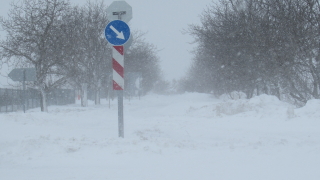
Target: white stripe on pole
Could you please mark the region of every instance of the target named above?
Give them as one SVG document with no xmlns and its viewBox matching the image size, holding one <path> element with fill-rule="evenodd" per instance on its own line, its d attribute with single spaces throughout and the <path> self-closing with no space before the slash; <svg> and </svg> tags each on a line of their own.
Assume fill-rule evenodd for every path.
<svg viewBox="0 0 320 180">
<path fill-rule="evenodd" d="M 124 88 L 124 80 L 114 69 L 113 71 L 113 79 L 123 90 Z"/>
<path fill-rule="evenodd" d="M 114 47 L 113 50 L 113 54 L 112 54 L 114 59 L 123 67 L 124 67 L 124 56 L 119 53 Z"/>
</svg>

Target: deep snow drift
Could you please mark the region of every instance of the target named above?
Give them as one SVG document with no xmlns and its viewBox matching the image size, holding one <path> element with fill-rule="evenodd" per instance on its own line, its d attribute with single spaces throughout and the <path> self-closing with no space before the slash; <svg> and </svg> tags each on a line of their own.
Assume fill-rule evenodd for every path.
<svg viewBox="0 0 320 180">
<path fill-rule="evenodd" d="M 194 93 L 170 96 L 150 95 L 137 99 L 125 100 L 124 104 L 125 138 L 118 138 L 117 109 L 117 100 L 112 101 L 110 110 L 106 100 L 100 106 L 91 105 L 87 108 L 82 108 L 79 104 L 66 106 L 49 106 L 49 113 L 41 113 L 38 109 L 14 113 L 0 114 L 0 180 L 102 180 L 140 180 L 144 179 L 161 180 L 176 179 L 191 180 L 197 179 L 206 180 L 231 180 L 235 179 L 252 180 L 281 180 L 285 179 L 296 180 L 319 180 L 320 173 L 320 100 L 310 100 L 305 107 L 297 109 L 290 105 L 280 101 L 276 97 L 263 95 L 251 99 L 227 100 L 214 98 L 210 95 Z"/>
</svg>

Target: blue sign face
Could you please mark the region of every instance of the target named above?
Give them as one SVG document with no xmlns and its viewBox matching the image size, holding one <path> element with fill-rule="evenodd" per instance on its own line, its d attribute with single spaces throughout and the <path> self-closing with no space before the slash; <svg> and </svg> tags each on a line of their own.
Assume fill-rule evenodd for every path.
<svg viewBox="0 0 320 180">
<path fill-rule="evenodd" d="M 119 45 L 119 46 L 124 44 L 129 40 L 130 36 L 130 29 L 128 25 L 123 21 L 119 20 L 115 20 L 113 21 L 112 21 L 106 26 L 105 31 L 105 36 L 109 43 L 110 43 L 113 45 Z"/>
</svg>

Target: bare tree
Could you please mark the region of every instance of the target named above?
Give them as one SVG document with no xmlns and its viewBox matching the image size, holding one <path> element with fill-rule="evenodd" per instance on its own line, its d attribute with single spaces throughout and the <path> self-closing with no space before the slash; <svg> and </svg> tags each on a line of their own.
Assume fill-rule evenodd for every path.
<svg viewBox="0 0 320 180">
<path fill-rule="evenodd" d="M 89 1 L 82 7 L 76 6 L 72 8 L 67 0 L 25 0 L 20 3 L 12 4 L 12 9 L 9 13 L 7 19 L 1 18 L 0 23 L 3 29 L 7 32 L 7 36 L 6 40 L 0 42 L 1 54 L 4 63 L 12 64 L 15 67 L 36 67 L 37 79 L 34 85 L 40 90 L 42 100 L 41 111 L 47 111 L 46 98 L 46 94 L 53 88 L 69 83 L 74 87 L 82 90 L 82 97 L 86 96 L 86 88 L 94 91 L 96 104 L 100 104 L 100 89 L 107 83 L 112 71 L 111 57 L 111 49 L 104 36 L 104 29 L 108 21 L 106 14 L 106 6 L 102 1 L 93 3 Z M 160 79 L 161 72 L 159 67 L 156 47 L 142 39 L 143 33 L 137 33 L 133 45 L 126 52 L 126 72 L 137 72 L 141 73 L 143 78 L 142 85 L 144 92 L 150 91 L 156 81 Z M 86 102 L 83 97 L 82 105 L 86 106 Z"/>
<path fill-rule="evenodd" d="M 62 17 L 69 8 L 69 2 L 64 0 L 24 0 L 19 3 L 12 3 L 12 8 L 8 14 L 8 18 L 1 18 L 0 23 L 3 30 L 6 31 L 6 40 L 0 41 L 1 56 L 5 63 L 10 63 L 17 67 L 21 67 L 32 66 L 36 68 L 37 78 L 35 84 L 39 89 L 41 93 L 41 111 L 47 111 L 46 96 L 46 92 L 52 87 L 58 86 L 65 81 L 65 77 L 54 75 L 57 65 L 61 60 L 56 50 L 56 42 L 59 35 L 57 31 L 60 26 Z"/>
<path fill-rule="evenodd" d="M 140 31 L 134 31 L 133 34 L 134 39 L 132 44 L 130 48 L 129 49 L 125 51 L 125 71 L 128 72 L 134 72 L 141 73 L 142 77 L 142 79 L 141 86 L 144 93 L 146 93 L 153 89 L 154 86 L 162 77 L 161 71 L 159 63 L 159 58 L 157 55 L 158 50 L 156 46 L 152 44 L 147 42 L 144 38 L 145 33 L 144 33 Z"/>
<path fill-rule="evenodd" d="M 220 0 L 218 3 L 214 4 L 204 11 L 201 19 L 202 25 L 191 25 L 188 32 L 194 36 L 199 45 L 195 52 L 195 58 L 187 79 L 183 82 L 186 87 L 193 88 L 197 91 L 213 91 L 218 94 L 235 91 L 244 91 L 249 99 L 254 94 L 265 93 L 275 95 L 279 97 L 289 95 L 294 99 L 299 102 L 305 103 L 308 99 L 315 98 L 319 98 L 319 54 L 320 26 L 319 22 L 320 16 L 320 8 L 318 0 Z M 188 84 L 194 82 L 198 79 L 199 86 L 195 88 Z"/>
<path fill-rule="evenodd" d="M 89 2 L 83 7 L 74 7 L 67 16 L 63 17 L 63 24 L 61 29 L 63 36 L 61 40 L 63 45 L 64 44 L 69 47 L 64 49 L 65 53 L 64 61 L 60 67 L 60 72 L 66 76 L 72 85 L 82 90 L 82 106 L 86 106 L 86 102 L 85 97 L 87 93 L 86 90 L 88 86 L 91 89 L 95 92 L 95 103 L 100 105 L 100 90 L 105 79 L 107 79 L 109 74 L 111 74 L 111 50 L 104 36 L 104 29 L 108 21 L 106 15 L 106 6 L 102 1 L 94 3 Z"/>
</svg>

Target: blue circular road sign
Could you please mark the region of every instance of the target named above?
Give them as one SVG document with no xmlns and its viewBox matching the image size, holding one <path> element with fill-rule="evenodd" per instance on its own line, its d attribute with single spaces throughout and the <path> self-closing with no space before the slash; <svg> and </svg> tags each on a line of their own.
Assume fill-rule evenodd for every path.
<svg viewBox="0 0 320 180">
<path fill-rule="evenodd" d="M 124 44 L 129 40 L 130 36 L 130 29 L 128 25 L 123 21 L 119 20 L 116 20 L 112 21 L 106 26 L 105 31 L 105 36 L 108 42 L 113 45 L 119 45 L 119 46 Z"/>
</svg>

